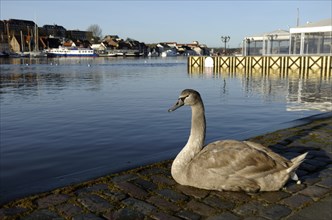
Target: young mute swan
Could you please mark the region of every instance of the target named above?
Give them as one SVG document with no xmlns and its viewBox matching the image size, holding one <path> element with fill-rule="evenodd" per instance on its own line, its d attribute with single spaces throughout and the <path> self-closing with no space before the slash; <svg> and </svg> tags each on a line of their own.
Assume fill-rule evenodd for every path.
<svg viewBox="0 0 332 220">
<path fill-rule="evenodd" d="M 196 91 L 191 89 L 184 89 L 180 95 L 175 105 L 167 111 L 171 112 L 184 105 L 191 106 L 192 112 L 191 131 L 187 143 L 174 160 L 171 169 L 171 173 L 176 182 L 182 185 L 186 185 L 199 188 L 211 190 L 245 191 L 249 192 L 266 191 L 276 191 L 282 188 L 289 178 L 298 181 L 295 171 L 303 161 L 307 153 L 301 155 L 289 160 L 275 153 L 268 148 L 257 143 L 246 141 L 227 140 L 217 141 L 204 146 L 206 126 L 204 107 L 200 94 Z"/>
</svg>

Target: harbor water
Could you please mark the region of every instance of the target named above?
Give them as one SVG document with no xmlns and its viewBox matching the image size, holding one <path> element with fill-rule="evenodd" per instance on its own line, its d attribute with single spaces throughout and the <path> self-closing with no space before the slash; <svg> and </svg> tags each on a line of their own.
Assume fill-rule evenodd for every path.
<svg viewBox="0 0 332 220">
<path fill-rule="evenodd" d="M 297 119 L 331 110 L 332 100 L 331 79 L 317 76 L 304 78 L 294 74 L 288 76 L 253 74 L 221 73 L 215 74 L 208 70 L 197 73 L 187 73 L 187 59 L 182 57 L 171 58 L 125 58 L 102 58 L 4 59 L 0 60 L 0 176 L 0 204 L 13 199 L 101 176 L 110 173 L 166 159 L 172 159 L 181 149 L 186 142 L 189 134 L 191 111 L 187 106 L 170 113 L 166 111 L 175 103 L 182 89 L 193 88 L 200 92 L 205 105 L 207 124 L 207 133 L 206 142 L 230 138 L 239 140 L 279 129 L 286 123 Z"/>
</svg>

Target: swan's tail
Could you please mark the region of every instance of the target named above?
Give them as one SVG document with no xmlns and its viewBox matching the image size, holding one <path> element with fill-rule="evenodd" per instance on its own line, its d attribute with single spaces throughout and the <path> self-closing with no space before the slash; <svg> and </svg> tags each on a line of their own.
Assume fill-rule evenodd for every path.
<svg viewBox="0 0 332 220">
<path fill-rule="evenodd" d="M 300 155 L 292 159 L 291 158 L 292 166 L 287 169 L 287 172 L 290 173 L 290 176 L 292 180 L 297 181 L 298 184 L 302 182 L 300 181 L 299 180 L 297 174 L 296 175 L 295 171 L 300 165 L 304 160 L 306 156 L 309 153 L 307 152 L 305 153 Z"/>
<path fill-rule="evenodd" d="M 292 166 L 287 169 L 287 172 L 290 173 L 296 170 L 304 160 L 306 156 L 309 153 L 307 152 L 305 153 L 300 155 L 292 159 L 291 158 Z"/>
</svg>

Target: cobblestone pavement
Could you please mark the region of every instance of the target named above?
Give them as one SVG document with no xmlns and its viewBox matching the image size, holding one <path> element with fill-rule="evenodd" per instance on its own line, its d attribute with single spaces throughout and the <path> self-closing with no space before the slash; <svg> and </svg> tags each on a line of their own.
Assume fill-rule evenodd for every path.
<svg viewBox="0 0 332 220">
<path fill-rule="evenodd" d="M 188 219 L 207 219 L 211 220 L 224 219 L 230 220 L 243 219 L 249 220 L 254 219 L 262 220 L 267 219 L 316 219 L 323 220 L 332 218 L 332 117 L 315 120 L 308 124 L 282 130 L 249 139 L 261 143 L 288 158 L 292 158 L 308 150 L 307 160 L 299 168 L 298 173 L 302 182 L 301 186 L 293 182 L 287 183 L 284 189 L 276 192 L 263 192 L 250 194 L 242 192 L 223 192 L 202 190 L 179 185 L 173 180 L 170 174 L 171 161 L 166 161 L 107 176 L 83 183 L 53 190 L 53 191 L 36 195 L 11 202 L 0 207 L 0 219 L 23 219 L 27 220 L 68 219 L 87 219 L 91 220 L 104 219 L 163 219 L 167 220 Z"/>
</svg>

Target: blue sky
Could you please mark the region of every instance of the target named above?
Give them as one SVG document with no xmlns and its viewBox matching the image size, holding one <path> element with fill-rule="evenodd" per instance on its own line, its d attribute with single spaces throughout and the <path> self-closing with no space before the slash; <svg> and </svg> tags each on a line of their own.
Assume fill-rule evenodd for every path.
<svg viewBox="0 0 332 220">
<path fill-rule="evenodd" d="M 244 37 L 280 29 L 286 30 L 296 26 L 297 8 L 299 8 L 300 25 L 309 21 L 313 22 L 332 17 L 332 4 L 330 0 L 304 0 L 288 1 L 284 0 L 274 1 L 246 1 L 234 0 L 230 1 L 222 0 L 207 1 L 199 0 L 192 1 L 188 0 L 169 1 L 171 0 L 143 1 L 136 0 L 130 1 L 125 0 L 97 1 L 77 0 L 57 1 L 1 0 L 0 15 L 1 20 L 7 20 L 13 18 L 18 19 L 35 20 L 38 25 L 53 24 L 61 25 L 68 29 L 86 30 L 89 25 L 98 23 L 104 34 L 116 34 L 125 39 L 129 37 L 147 43 L 153 43 L 169 41 L 181 43 L 189 43 L 196 40 L 210 47 L 218 47 L 223 46 L 219 36 L 231 36 L 229 47 L 239 47 Z"/>
</svg>

